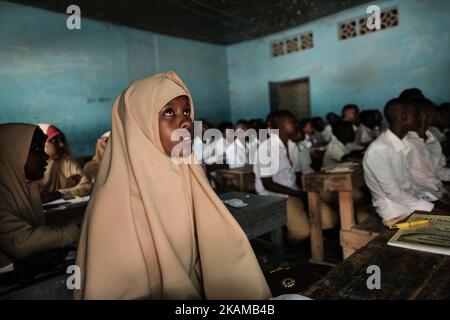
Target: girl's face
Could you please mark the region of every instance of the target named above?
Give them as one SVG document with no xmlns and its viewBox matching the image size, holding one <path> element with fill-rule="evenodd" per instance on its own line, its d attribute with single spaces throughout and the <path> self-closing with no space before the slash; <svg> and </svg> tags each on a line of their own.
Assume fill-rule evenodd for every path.
<svg viewBox="0 0 450 320">
<path fill-rule="evenodd" d="M 63 156 L 65 151 L 64 147 L 65 147 L 64 143 L 63 138 L 60 134 L 49 141 L 45 143 L 45 151 L 51 160 L 52 159 L 59 159 Z"/>
<path fill-rule="evenodd" d="M 35 181 L 41 179 L 44 175 L 45 169 L 47 165 L 48 155 L 45 153 L 44 148 L 46 137 L 44 133 L 40 129 L 36 129 L 34 133 L 33 137 L 29 151 L 27 160 L 25 166 L 24 165 L 25 176 L 28 180 Z"/>
<path fill-rule="evenodd" d="M 187 96 L 179 96 L 173 99 L 162 108 L 159 113 L 159 132 L 161 144 L 166 154 L 170 156 L 174 147 L 181 142 L 179 141 L 172 141 L 171 137 L 173 132 L 177 129 L 186 129 L 190 131 L 192 127 L 191 111 L 191 107 Z"/>
</svg>

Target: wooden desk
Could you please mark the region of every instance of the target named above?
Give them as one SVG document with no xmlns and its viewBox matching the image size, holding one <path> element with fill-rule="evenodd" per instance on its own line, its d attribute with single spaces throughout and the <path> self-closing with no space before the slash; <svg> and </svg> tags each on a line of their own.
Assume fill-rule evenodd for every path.
<svg viewBox="0 0 450 320">
<path fill-rule="evenodd" d="M 323 279 L 316 283 L 301 294 L 305 295 L 314 299 L 354 299 L 358 300 L 377 299 L 450 299 L 450 256 L 441 255 L 389 246 L 387 242 L 397 232 L 386 228 L 384 232 L 339 265 L 331 270 Z M 381 290 L 369 290 L 366 285 L 369 275 L 366 269 L 371 265 L 376 265 L 380 267 L 381 275 Z M 450 213 L 436 209 L 433 213 L 450 215 Z"/>
<path fill-rule="evenodd" d="M 302 182 L 303 190 L 308 192 L 309 217 L 311 234 L 311 262 L 325 264 L 322 225 L 320 211 L 320 198 L 319 193 L 323 191 L 339 192 L 339 206 L 341 230 L 350 230 L 355 224 L 355 219 L 353 201 L 353 189 L 364 186 L 363 170 L 361 166 L 355 166 L 352 173 L 324 173 L 320 172 L 308 174 L 302 176 Z M 343 252 L 344 258 L 353 253 L 354 250 L 343 247 Z"/>
<path fill-rule="evenodd" d="M 249 166 L 244 166 L 244 167 L 233 169 L 223 169 L 217 170 L 212 173 L 218 185 L 219 192 L 239 191 L 240 192 L 251 192 L 255 190 L 254 183 L 255 185 L 255 177 L 252 168 Z"/>
<path fill-rule="evenodd" d="M 234 198 L 240 199 L 249 204 L 245 207 L 241 208 L 236 208 L 226 205 L 229 210 L 245 232 L 249 240 L 253 239 L 270 232 L 271 236 L 272 248 L 275 261 L 279 265 L 283 257 L 283 241 L 282 228 L 287 222 L 287 199 L 281 197 L 263 196 L 252 194 L 237 192 L 228 193 L 218 195 L 223 200 L 228 200 Z"/>
</svg>

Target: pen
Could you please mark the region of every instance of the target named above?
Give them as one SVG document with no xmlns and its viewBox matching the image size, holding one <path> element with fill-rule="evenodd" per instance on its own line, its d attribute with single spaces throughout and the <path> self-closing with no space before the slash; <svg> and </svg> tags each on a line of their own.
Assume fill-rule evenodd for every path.
<svg viewBox="0 0 450 320">
<path fill-rule="evenodd" d="M 414 221 L 408 222 L 395 224 L 391 226 L 391 229 L 398 229 L 402 230 L 403 229 L 407 229 L 411 227 L 418 226 L 423 226 L 429 223 L 429 220 L 416 220 L 418 221 Z"/>
</svg>

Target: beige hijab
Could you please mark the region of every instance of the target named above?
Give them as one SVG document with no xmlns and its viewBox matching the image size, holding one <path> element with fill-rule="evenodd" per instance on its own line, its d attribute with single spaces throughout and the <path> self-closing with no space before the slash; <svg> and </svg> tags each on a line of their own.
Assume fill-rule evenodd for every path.
<svg viewBox="0 0 450 320">
<path fill-rule="evenodd" d="M 26 181 L 24 167 L 27 160 L 32 138 L 37 127 L 38 126 L 26 124 L 2 124 L 0 127 L 0 185 L 0 209 L 4 209 L 15 213 L 30 224 L 35 227 L 45 224 L 45 218 L 43 214 L 39 192 L 36 182 Z"/>
<path fill-rule="evenodd" d="M 84 174 L 94 183 L 101 161 L 103 157 L 104 152 L 106 148 L 106 144 L 105 144 L 103 139 L 108 138 L 109 138 L 110 134 L 110 131 L 108 131 L 103 134 L 98 141 L 96 145 L 96 149 L 94 157 L 84 165 L 83 170 Z"/>
<path fill-rule="evenodd" d="M 189 97 L 193 113 L 193 103 L 189 92 L 178 76 L 173 71 L 133 82 L 115 101 L 112 118 L 112 134 L 107 146 L 99 171 L 93 195 L 85 216 L 76 262 L 81 267 L 82 289 L 75 292 L 75 298 L 94 299 L 133 299 L 138 298 L 161 299 L 268 299 L 271 294 L 248 240 L 241 228 L 212 189 L 200 165 L 188 164 L 177 165 L 164 153 L 159 137 L 158 114 L 162 107 L 175 97 L 185 95 Z"/>
</svg>

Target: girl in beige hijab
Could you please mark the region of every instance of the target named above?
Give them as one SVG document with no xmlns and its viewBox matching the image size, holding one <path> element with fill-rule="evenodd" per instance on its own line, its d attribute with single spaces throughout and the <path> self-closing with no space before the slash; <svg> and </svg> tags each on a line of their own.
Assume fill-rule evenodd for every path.
<svg viewBox="0 0 450 320">
<path fill-rule="evenodd" d="M 44 152 L 45 135 L 37 126 L 25 124 L 1 124 L 0 130 L 0 250 L 14 261 L 21 261 L 33 255 L 50 250 L 62 248 L 72 245 L 78 240 L 79 228 L 75 225 L 70 225 L 59 228 L 47 226 L 43 212 L 38 188 L 35 181 L 43 177 L 48 156 Z"/>
<path fill-rule="evenodd" d="M 71 154 L 69 147 L 64 135 L 59 129 L 52 125 L 44 124 L 40 124 L 39 126 L 47 136 L 45 151 L 49 157 L 48 166 L 43 178 L 38 182 L 40 189 L 43 202 L 51 201 L 62 197 L 68 199 L 76 197 L 81 197 L 89 195 L 92 187 L 92 184 L 88 177 L 83 173 L 82 169 L 76 160 Z"/>
<path fill-rule="evenodd" d="M 84 174 L 91 180 L 92 184 L 94 184 L 95 180 L 106 146 L 108 140 L 110 135 L 110 131 L 108 131 L 103 134 L 98 140 L 94 157 L 84 165 L 83 170 Z"/>
<path fill-rule="evenodd" d="M 171 134 L 177 129 L 190 129 L 194 115 L 193 103 L 189 92 L 179 77 L 173 71 L 133 82 L 115 101 L 112 118 L 112 133 L 99 169 L 93 194 L 85 216 L 76 261 L 81 270 L 81 289 L 75 292 L 76 299 L 268 299 L 271 295 L 259 265 L 245 234 L 210 186 L 200 164 L 178 164 L 169 157 L 178 141 L 171 141 Z"/>
</svg>

